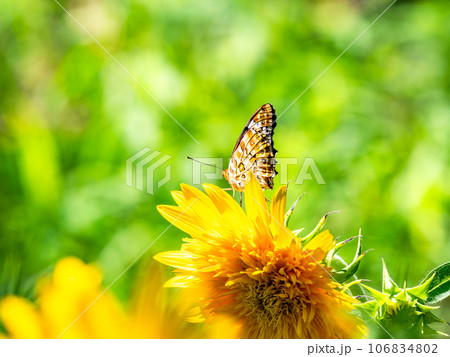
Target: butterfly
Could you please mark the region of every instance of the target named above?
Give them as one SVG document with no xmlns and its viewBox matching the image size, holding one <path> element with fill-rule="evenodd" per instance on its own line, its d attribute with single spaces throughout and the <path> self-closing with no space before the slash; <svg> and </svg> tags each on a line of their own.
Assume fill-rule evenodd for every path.
<svg viewBox="0 0 450 357">
<path fill-rule="evenodd" d="M 251 177 L 252 172 L 264 190 L 273 188 L 273 179 L 277 172 L 275 168 L 276 163 L 275 156 L 277 152 L 273 144 L 273 132 L 276 125 L 276 118 L 275 111 L 272 105 L 268 103 L 263 105 L 251 116 L 238 139 L 234 148 L 232 154 L 228 168 L 223 171 L 223 176 L 229 183 L 234 191 L 242 192 L 249 181 Z"/>
</svg>

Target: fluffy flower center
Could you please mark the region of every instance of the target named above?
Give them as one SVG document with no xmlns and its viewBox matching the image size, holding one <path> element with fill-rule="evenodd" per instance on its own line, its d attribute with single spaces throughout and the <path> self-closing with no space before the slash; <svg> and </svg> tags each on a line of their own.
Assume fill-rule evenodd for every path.
<svg viewBox="0 0 450 357">
<path fill-rule="evenodd" d="M 323 294 L 327 295 L 336 286 L 329 277 L 326 268 L 315 261 L 306 251 L 294 247 L 280 251 L 273 251 L 263 257 L 258 257 L 257 262 L 267 261 L 263 268 L 247 267 L 244 274 L 249 278 L 237 285 L 235 291 L 237 300 L 241 302 L 238 306 L 240 316 L 251 316 L 259 323 L 264 322 L 267 327 L 276 328 L 283 321 L 289 321 L 295 326 L 300 320 L 307 324 L 314 318 L 316 307 L 321 304 Z M 295 250 L 297 254 L 293 254 L 291 250 Z"/>
<path fill-rule="evenodd" d="M 257 338 L 343 338 L 358 337 L 363 334 L 363 327 L 359 319 L 350 313 L 355 300 L 340 289 L 330 276 L 330 269 L 321 263 L 334 245 L 334 238 L 328 231 L 324 231 L 302 246 L 295 235 L 284 224 L 286 197 L 286 187 L 281 187 L 275 194 L 269 209 L 261 188 L 255 180 L 251 180 L 245 191 L 246 212 L 224 191 L 214 185 L 204 185 L 207 195 L 189 186 L 182 185 L 182 191 L 173 194 L 178 206 L 160 206 L 159 211 L 172 223 L 190 234 L 192 238 L 186 238 L 180 250 L 158 254 L 155 259 L 177 268 L 176 275 L 165 286 L 191 288 L 193 293 L 198 295 L 198 315 L 191 321 L 212 320 L 222 315 L 232 318 L 242 329 L 242 337 Z"/>
</svg>

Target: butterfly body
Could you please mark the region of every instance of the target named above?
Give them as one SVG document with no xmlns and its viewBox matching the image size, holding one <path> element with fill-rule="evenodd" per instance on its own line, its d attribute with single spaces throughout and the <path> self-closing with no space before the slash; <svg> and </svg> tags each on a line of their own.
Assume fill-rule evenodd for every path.
<svg viewBox="0 0 450 357">
<path fill-rule="evenodd" d="M 268 103 L 260 107 L 250 118 L 237 141 L 232 154 L 228 168 L 223 171 L 223 175 L 235 191 L 243 191 L 251 176 L 252 173 L 261 185 L 263 189 L 273 189 L 273 179 L 277 172 L 275 169 L 276 162 L 275 155 L 277 151 L 273 145 L 273 132 L 276 125 L 276 118 L 275 111 L 272 105 Z"/>
</svg>

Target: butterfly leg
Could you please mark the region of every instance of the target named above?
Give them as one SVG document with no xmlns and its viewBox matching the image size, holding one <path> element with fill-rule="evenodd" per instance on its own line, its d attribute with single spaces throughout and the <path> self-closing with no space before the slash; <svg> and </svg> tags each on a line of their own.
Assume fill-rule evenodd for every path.
<svg viewBox="0 0 450 357">
<path fill-rule="evenodd" d="M 241 191 L 240 193 L 240 205 L 242 208 L 242 199 L 243 195 Z"/>
</svg>

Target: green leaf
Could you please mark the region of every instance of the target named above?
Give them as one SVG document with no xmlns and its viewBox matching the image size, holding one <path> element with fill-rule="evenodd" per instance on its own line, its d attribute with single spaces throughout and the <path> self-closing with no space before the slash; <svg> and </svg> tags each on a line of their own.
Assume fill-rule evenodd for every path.
<svg viewBox="0 0 450 357">
<path fill-rule="evenodd" d="M 293 231 L 292 232 L 293 234 L 298 237 L 300 233 L 304 230 L 304 227 Z"/>
<path fill-rule="evenodd" d="M 360 231 L 358 236 L 358 244 L 353 261 L 347 266 L 344 268 L 337 271 L 336 271 L 335 275 L 338 282 L 342 283 L 346 281 L 352 277 L 357 271 L 359 267 L 361 261 L 365 254 L 374 249 L 371 249 L 361 254 L 362 249 L 361 248 L 361 231 Z"/>
<path fill-rule="evenodd" d="M 288 211 L 285 215 L 285 225 L 287 228 L 290 219 L 296 206 L 300 199 L 304 196 L 306 192 L 305 192 L 296 200 Z"/>
<path fill-rule="evenodd" d="M 326 258 L 324 261 L 325 265 L 327 266 L 331 266 L 336 270 L 332 273 L 335 273 L 343 269 L 348 265 L 343 258 L 338 255 L 339 254 L 335 254 L 331 256 L 326 255 L 328 256 Z"/>
<path fill-rule="evenodd" d="M 314 238 L 319 231 L 323 228 L 329 215 L 335 213 L 339 213 L 339 211 L 331 211 L 333 212 L 329 212 L 323 216 L 315 228 L 309 234 L 304 237 L 303 237 L 301 241 L 303 246 L 306 246 L 307 243 Z"/>
<path fill-rule="evenodd" d="M 379 308 L 379 305 L 376 300 L 370 300 L 372 301 L 363 302 L 365 303 L 356 304 L 355 307 L 368 313 L 373 317 L 375 317 Z"/>
<path fill-rule="evenodd" d="M 361 236 L 359 235 L 357 236 L 351 237 L 347 239 L 336 244 L 337 245 L 333 248 L 335 253 L 337 253 L 340 249 L 341 248 L 346 244 L 350 242 L 354 239 L 357 238 L 361 238 Z"/>
<path fill-rule="evenodd" d="M 378 291 L 374 289 L 363 284 L 360 285 L 362 286 L 369 291 L 372 296 L 377 302 L 380 305 L 386 304 L 385 303 L 388 297 L 388 295 Z"/>
<path fill-rule="evenodd" d="M 432 270 L 424 279 L 424 282 L 432 277 L 428 290 L 428 295 L 425 301 L 428 303 L 436 303 L 444 299 L 450 295 L 450 262 L 446 262 Z"/>
<path fill-rule="evenodd" d="M 406 290 L 402 290 L 396 295 L 395 296 L 395 300 L 404 302 L 408 302 L 412 300 L 412 297 L 408 296 L 408 293 L 407 295 Z"/>
<path fill-rule="evenodd" d="M 392 295 L 399 293 L 401 290 L 398 286 L 393 280 L 390 276 L 387 269 L 384 259 L 382 257 L 383 271 L 383 279 L 382 292 Z"/>
<path fill-rule="evenodd" d="M 419 306 L 420 311 L 425 312 L 425 313 L 430 311 L 435 310 L 439 308 L 439 306 L 430 306 L 422 304 L 418 302 L 417 303 L 418 308 Z"/>
<path fill-rule="evenodd" d="M 339 258 L 336 260 L 344 262 L 344 265 L 340 268 L 344 268 L 348 265 L 342 258 L 337 256 L 337 252 L 346 244 L 350 242 L 354 239 L 356 238 L 360 238 L 360 235 L 352 237 L 351 237 L 347 239 L 336 244 L 328 253 L 324 261 L 327 266 L 331 265 L 334 260 L 335 262 L 335 256 Z"/>
<path fill-rule="evenodd" d="M 428 326 L 429 325 L 424 324 L 422 331 L 422 334 L 425 336 L 432 335 L 436 335 L 449 336 L 446 333 L 439 331 L 433 329 Z"/>
<path fill-rule="evenodd" d="M 426 300 L 429 294 L 430 286 L 430 285 L 434 277 L 434 275 L 431 276 L 431 277 L 426 280 L 426 281 L 415 287 L 406 289 L 406 292 L 413 296 L 422 300 Z"/>
<path fill-rule="evenodd" d="M 369 250 L 358 256 L 355 260 L 346 267 L 335 272 L 335 276 L 336 280 L 340 283 L 342 283 L 346 281 L 356 274 L 360 264 L 360 262 L 367 252 L 371 251 Z"/>
<path fill-rule="evenodd" d="M 443 323 L 449 325 L 446 321 L 438 317 L 430 312 L 428 312 L 424 314 L 424 323 L 428 324 L 437 322 L 438 323 Z"/>
</svg>

